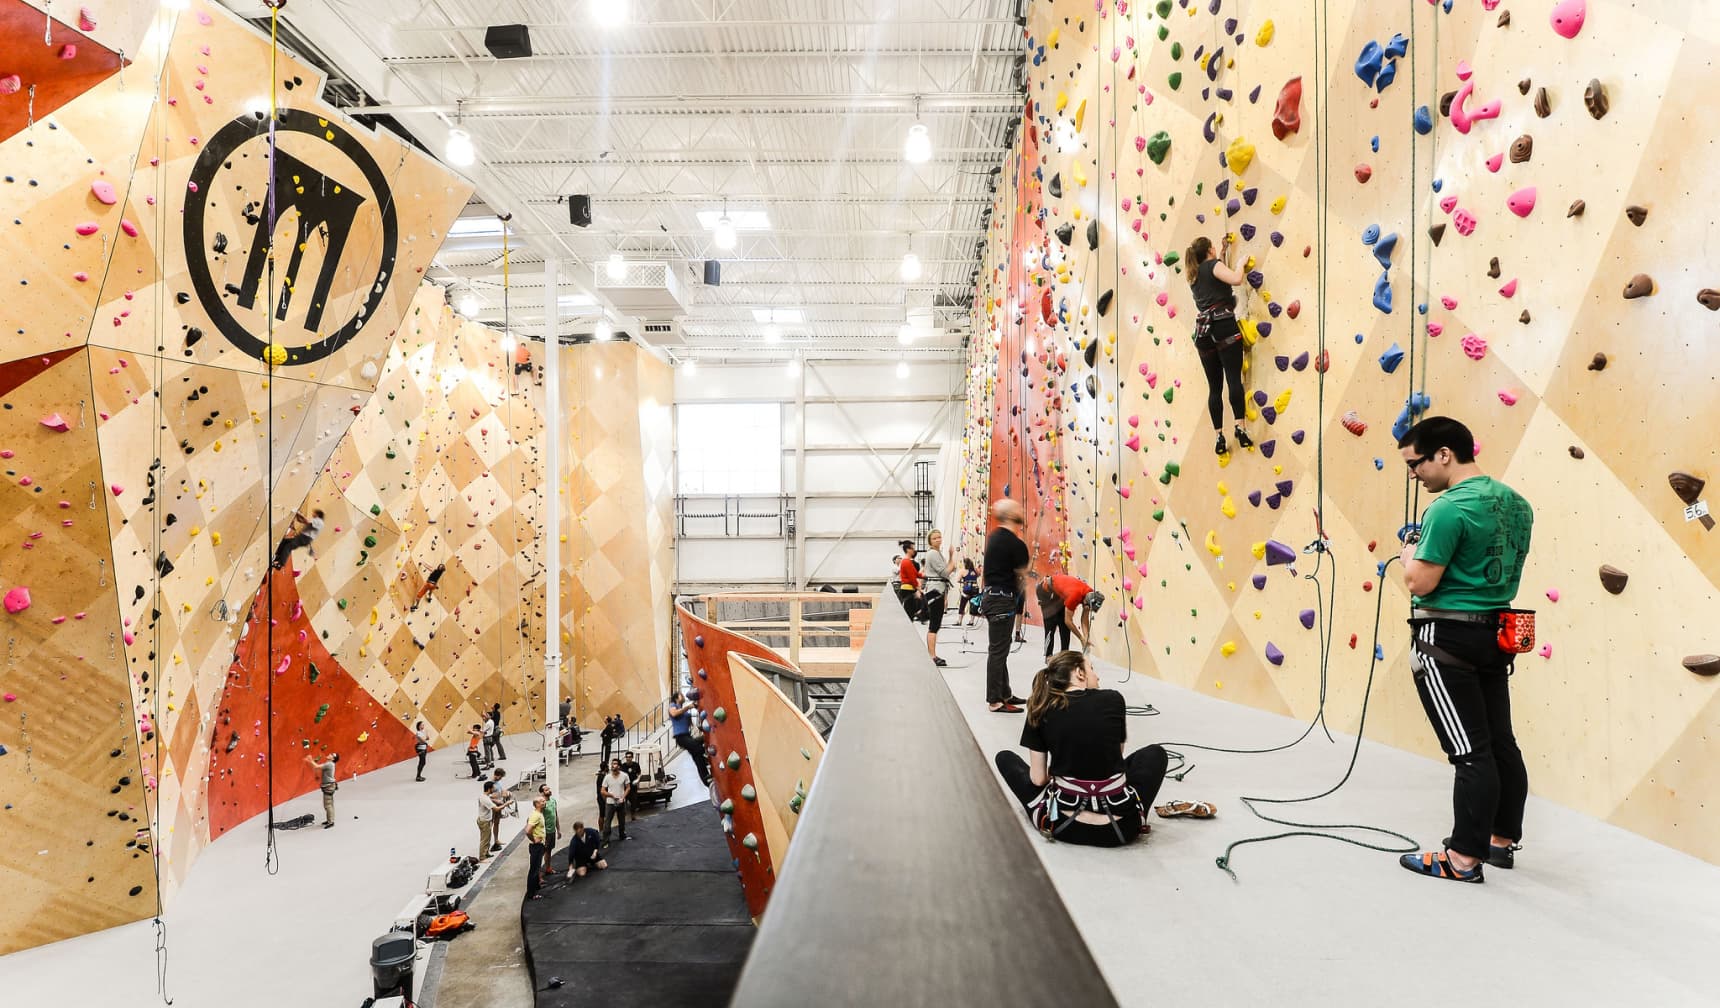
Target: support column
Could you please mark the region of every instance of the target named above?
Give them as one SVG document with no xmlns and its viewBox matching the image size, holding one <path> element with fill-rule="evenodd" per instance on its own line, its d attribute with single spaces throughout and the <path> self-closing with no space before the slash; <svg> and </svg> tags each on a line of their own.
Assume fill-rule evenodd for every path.
<svg viewBox="0 0 1720 1008">
<path fill-rule="evenodd" d="M 562 430 L 559 325 L 559 260 L 549 257 L 544 264 L 544 331 L 545 343 L 543 370 L 545 387 L 544 468 L 543 506 L 546 541 L 546 636 L 544 652 L 545 675 L 546 723 L 556 723 L 560 703 L 561 571 L 560 531 L 561 435 Z M 558 753 L 559 729 L 554 741 L 546 750 L 546 777 L 553 795 L 559 798 L 559 775 L 550 764 L 559 767 Z"/>
<path fill-rule="evenodd" d="M 794 563 L 791 572 L 791 589 L 805 592 L 807 584 L 806 537 L 806 441 L 807 377 L 812 364 L 808 362 L 798 370 L 796 396 L 795 492 L 796 508 L 795 532 L 793 542 Z"/>
</svg>

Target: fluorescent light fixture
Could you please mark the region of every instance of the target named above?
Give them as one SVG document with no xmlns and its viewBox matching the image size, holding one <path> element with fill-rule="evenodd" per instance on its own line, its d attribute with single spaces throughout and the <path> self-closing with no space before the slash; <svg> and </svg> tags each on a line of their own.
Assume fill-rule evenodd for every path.
<svg viewBox="0 0 1720 1008">
<path fill-rule="evenodd" d="M 599 319 L 596 324 L 593 333 L 593 339 L 599 342 L 605 342 L 613 338 L 614 334 L 613 328 L 610 322 L 606 319 Z"/>
<path fill-rule="evenodd" d="M 476 157 L 475 148 L 470 134 L 463 129 L 457 127 L 450 130 L 445 147 L 445 160 L 452 166 L 461 168 L 468 167 L 475 163 Z"/>
<path fill-rule="evenodd" d="M 596 303 L 594 298 L 588 295 L 576 294 L 560 295 L 557 300 L 560 308 L 576 308 L 593 307 Z"/>
<path fill-rule="evenodd" d="M 910 325 L 904 324 L 898 329 L 897 336 L 898 342 L 903 346 L 911 345 L 915 339 L 915 331 Z"/>
<path fill-rule="evenodd" d="M 627 270 L 627 264 L 623 254 L 614 251 L 608 258 L 606 266 L 606 273 L 610 281 L 619 282 L 625 278 Z"/>
<path fill-rule="evenodd" d="M 923 272 L 922 265 L 917 255 L 910 250 L 904 256 L 901 263 L 900 272 L 903 280 L 910 283 L 919 280 Z"/>
<path fill-rule="evenodd" d="M 698 211 L 696 216 L 701 227 L 714 232 L 723 218 L 727 217 L 737 232 L 771 230 L 771 223 L 767 213 L 761 210 L 741 210 L 726 209 Z"/>
<path fill-rule="evenodd" d="M 482 309 L 482 302 L 473 292 L 467 291 L 460 296 L 456 304 L 457 312 L 469 319 L 474 317 Z"/>
<path fill-rule="evenodd" d="M 625 24 L 629 17 L 629 7 L 628 0 L 593 0 L 591 6 L 594 19 L 605 28 L 617 28 Z"/>
<path fill-rule="evenodd" d="M 726 215 L 719 219 L 713 230 L 713 237 L 714 243 L 720 250 L 732 250 L 737 245 L 737 236 L 736 229 L 731 219 Z"/>
<path fill-rule="evenodd" d="M 500 341 L 500 346 L 503 352 L 511 355 L 517 347 L 517 343 L 515 339 L 510 333 L 502 337 Z"/>
<path fill-rule="evenodd" d="M 504 226 L 499 218 L 487 216 L 458 218 L 448 229 L 448 238 L 471 237 L 500 237 L 504 231 Z"/>
<path fill-rule="evenodd" d="M 789 325 L 799 325 L 805 323 L 804 314 L 800 309 L 790 308 L 753 309 L 754 320 L 761 323 L 773 323 Z"/>
<path fill-rule="evenodd" d="M 911 164 L 924 164 L 932 158 L 933 148 L 927 127 L 919 122 L 915 122 L 908 131 L 904 150 L 904 158 Z"/>
</svg>

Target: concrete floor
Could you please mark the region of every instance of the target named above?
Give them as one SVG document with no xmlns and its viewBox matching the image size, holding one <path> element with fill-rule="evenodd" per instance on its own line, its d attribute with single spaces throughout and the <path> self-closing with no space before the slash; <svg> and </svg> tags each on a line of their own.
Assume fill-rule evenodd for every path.
<svg viewBox="0 0 1720 1008">
<path fill-rule="evenodd" d="M 1120 851 L 1040 842 L 1034 845 L 1123 1005 L 1479 1005 L 1720 1005 L 1710 957 L 1720 944 L 1720 868 L 1570 810 L 1531 797 L 1518 869 L 1489 871 L 1481 887 L 1420 878 L 1397 867 L 1395 856 L 1319 839 L 1298 838 L 1240 847 L 1231 861 L 1241 880 L 1234 882 L 1213 864 L 1228 842 L 1285 829 L 1256 819 L 1238 801 L 1239 794 L 1294 797 L 1318 794 L 1341 779 L 1354 739 L 1337 733 L 1333 744 L 1317 731 L 1290 752 L 1251 756 L 1188 752 L 1198 767 L 1181 783 L 1167 780 L 1159 799 L 1213 800 L 1220 808 L 1214 821 L 1153 819 L 1150 838 Z M 1283 818 L 1385 825 L 1436 848 L 1449 827 L 1451 770 L 1448 765 L 1364 741 L 1355 775 L 1336 795 L 1286 809 Z M 1176 740 L 1245 748 L 1278 745 L 1298 737 L 1306 723 L 1228 703 L 1100 664 L 1106 687 L 1120 690 L 1130 704 L 1154 704 L 1161 715 L 1129 718 L 1129 746 Z M 939 645 L 947 680 L 984 752 L 1017 747 L 1023 717 L 988 713 L 983 703 L 984 654 L 963 653 L 961 630 L 946 628 Z M 1039 635 L 1029 627 L 1029 644 L 1011 658 L 1012 685 L 1025 696 L 1040 662 Z M 983 651 L 984 628 L 974 628 L 969 648 Z"/>
</svg>

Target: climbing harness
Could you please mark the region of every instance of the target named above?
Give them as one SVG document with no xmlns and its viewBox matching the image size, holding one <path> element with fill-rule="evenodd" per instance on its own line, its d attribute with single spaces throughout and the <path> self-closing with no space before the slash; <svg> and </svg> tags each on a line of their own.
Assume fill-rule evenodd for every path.
<svg viewBox="0 0 1720 1008">
<path fill-rule="evenodd" d="M 1055 841 L 1070 825 L 1079 821 L 1077 817 L 1082 811 L 1105 815 L 1120 844 L 1127 844 L 1132 838 L 1124 836 L 1118 810 L 1133 806 L 1139 823 L 1145 825 L 1146 819 L 1144 806 L 1135 790 L 1129 786 L 1125 772 L 1103 780 L 1086 780 L 1056 775 L 1029 805 L 1028 810 L 1037 828 L 1047 840 Z"/>
</svg>

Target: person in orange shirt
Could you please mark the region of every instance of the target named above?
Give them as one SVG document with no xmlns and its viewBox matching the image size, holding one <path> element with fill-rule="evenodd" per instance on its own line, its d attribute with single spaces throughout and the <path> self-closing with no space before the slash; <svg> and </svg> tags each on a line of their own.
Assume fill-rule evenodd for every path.
<svg viewBox="0 0 1720 1008">
<path fill-rule="evenodd" d="M 904 540 L 899 543 L 903 552 L 899 567 L 899 575 L 898 596 L 911 621 L 918 619 L 920 607 L 919 593 L 920 589 L 920 570 L 914 559 L 916 552 L 914 544 L 908 540 Z"/>
<path fill-rule="evenodd" d="M 516 375 L 523 373 L 530 375 L 534 372 L 531 354 L 523 342 L 516 346 L 514 353 L 514 373 Z"/>
<path fill-rule="evenodd" d="M 478 779 L 481 774 L 479 759 L 479 748 L 482 735 L 482 729 L 480 725 L 473 725 L 470 730 L 466 755 L 472 770 L 472 779 Z"/>
<path fill-rule="evenodd" d="M 1040 581 L 1036 589 L 1036 595 L 1041 609 L 1045 640 L 1045 654 L 1048 660 L 1055 651 L 1068 650 L 1071 630 L 1081 642 L 1084 650 L 1090 647 L 1090 616 L 1104 604 L 1105 596 L 1077 577 L 1064 574 L 1055 574 Z M 1080 628 L 1071 627 L 1068 615 L 1080 609 Z M 1054 634 L 1061 634 L 1061 647 L 1053 648 Z"/>
</svg>

